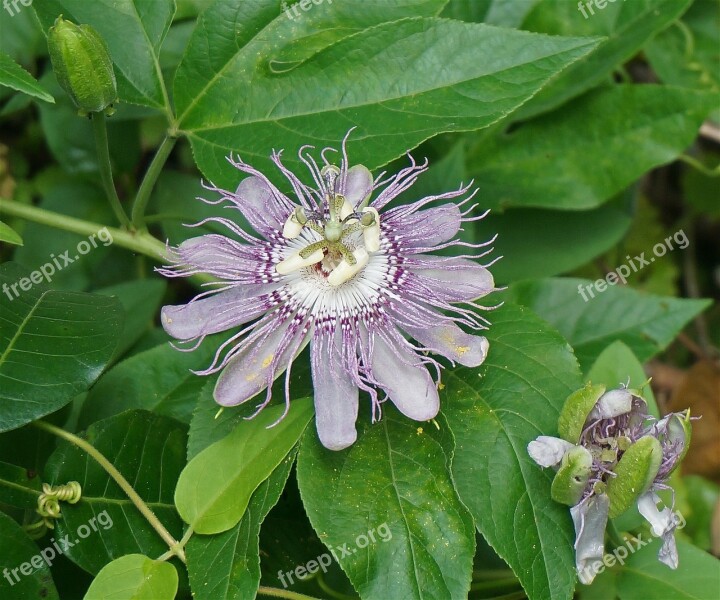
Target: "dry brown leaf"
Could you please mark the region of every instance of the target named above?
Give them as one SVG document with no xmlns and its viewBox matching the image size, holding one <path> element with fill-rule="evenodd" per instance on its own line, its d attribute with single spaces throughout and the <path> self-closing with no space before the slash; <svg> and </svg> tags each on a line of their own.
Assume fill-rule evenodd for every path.
<svg viewBox="0 0 720 600">
<path fill-rule="evenodd" d="M 680 411 L 690 407 L 692 416 L 701 416 L 702 418 L 692 422 L 692 443 L 683 464 L 683 473 L 688 474 L 698 474 L 720 481 L 720 365 L 711 361 L 699 361 L 685 375 L 681 383 L 675 390 L 668 406 L 671 411 Z"/>
</svg>

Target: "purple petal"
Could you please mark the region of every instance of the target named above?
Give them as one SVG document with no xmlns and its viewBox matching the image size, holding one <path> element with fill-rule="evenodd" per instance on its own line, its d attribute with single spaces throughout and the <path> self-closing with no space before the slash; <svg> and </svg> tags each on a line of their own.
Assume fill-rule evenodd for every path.
<svg viewBox="0 0 720 600">
<path fill-rule="evenodd" d="M 316 414 L 316 425 L 321 444 L 331 450 L 341 450 L 353 444 L 357 437 L 355 425 L 358 413 L 359 391 L 341 365 L 336 362 L 341 350 L 323 348 L 322 341 L 318 340 L 312 344 L 312 376 L 314 391 L 314 402 Z"/>
<path fill-rule="evenodd" d="M 268 261 L 262 259 L 264 248 L 260 246 L 252 246 L 240 243 L 222 235 L 214 234 L 208 234 L 186 240 L 173 250 L 173 258 L 175 263 L 189 268 L 191 272 L 203 272 L 224 280 L 256 282 L 263 278 L 267 279 L 267 273 L 273 273 Z"/>
<path fill-rule="evenodd" d="M 257 296 L 270 292 L 277 286 L 273 284 L 248 284 L 217 293 L 211 296 L 192 301 L 184 305 L 167 305 L 161 309 L 161 323 L 167 333 L 176 339 L 185 340 L 226 330 L 248 322 L 260 316 L 268 310 L 268 300 Z"/>
<path fill-rule="evenodd" d="M 290 213 L 287 207 L 290 203 L 288 199 L 272 188 L 268 182 L 256 176 L 250 176 L 243 180 L 239 185 L 235 193 L 237 206 L 251 226 L 259 233 L 267 237 L 274 232 L 278 232 Z"/>
<path fill-rule="evenodd" d="M 609 513 L 609 500 L 606 494 L 593 496 L 588 500 L 570 508 L 570 510 L 575 528 L 576 536 L 575 546 L 576 554 L 576 567 L 579 579 L 582 583 L 587 585 L 591 583 L 597 574 L 593 566 L 598 561 L 602 561 L 604 553 L 604 535 Z"/>
<path fill-rule="evenodd" d="M 385 218 L 388 223 L 396 227 L 395 233 L 405 247 L 432 247 L 446 242 L 455 237 L 461 227 L 461 209 L 455 204 L 449 203 L 436 207 L 419 211 L 409 215 L 405 215 L 395 221 L 392 217 L 392 211 L 388 211 L 388 215 Z"/>
<path fill-rule="evenodd" d="M 494 290 L 494 281 L 490 272 L 484 267 L 470 260 L 462 258 L 449 258 L 424 254 L 406 258 L 405 265 L 411 272 L 410 282 L 421 289 L 424 287 L 438 299 L 448 302 L 466 302 L 475 300 L 486 295 Z"/>
<path fill-rule="evenodd" d="M 364 165 L 355 165 L 347 171 L 344 194 L 347 201 L 354 207 L 355 207 L 371 194 L 373 189 L 373 177 L 369 170 Z"/>
<path fill-rule="evenodd" d="M 424 421 L 434 418 L 439 410 L 439 397 L 435 384 L 417 354 L 411 349 L 395 340 L 390 339 L 385 340 L 376 334 L 374 341 L 372 360 L 372 374 L 387 393 L 390 399 L 403 414 L 412 419 L 419 421 Z"/>
<path fill-rule="evenodd" d="M 288 349 L 287 338 L 293 334 L 288 331 L 288 326 L 280 324 L 273 329 L 267 336 L 254 343 L 245 345 L 228 363 L 223 370 L 214 389 L 214 397 L 217 403 L 223 406 L 233 406 L 243 403 L 268 387 L 273 380 L 285 371 L 290 361 L 294 357 Z M 286 349 L 277 355 L 281 347 Z"/>
<path fill-rule="evenodd" d="M 442 355 L 467 367 L 476 367 L 483 363 L 488 352 L 489 344 L 486 338 L 482 336 L 469 334 L 463 331 L 456 325 L 452 323 L 446 323 L 431 327 L 423 327 L 401 324 L 402 328 L 416 340 L 426 348 Z"/>
</svg>

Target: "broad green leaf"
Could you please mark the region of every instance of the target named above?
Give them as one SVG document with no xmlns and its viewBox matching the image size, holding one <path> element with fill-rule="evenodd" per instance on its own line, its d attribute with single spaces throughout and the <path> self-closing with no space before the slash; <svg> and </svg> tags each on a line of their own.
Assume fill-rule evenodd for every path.
<svg viewBox="0 0 720 600">
<path fill-rule="evenodd" d="M 539 435 L 556 435 L 559 412 L 567 396 L 581 385 L 577 362 L 565 340 L 525 308 L 507 304 L 487 315 L 492 324 L 486 334 L 490 344 L 488 356 L 481 368 L 448 370 L 442 378 L 446 386 L 441 405 L 455 438 L 456 447 L 452 465 L 453 476 L 459 496 L 473 515 L 478 529 L 493 548 L 513 569 L 531 600 L 567 599 L 571 596 L 576 580 L 573 549 L 574 533 L 567 508 L 551 500 L 552 470 L 543 470 L 534 463 L 527 453 L 527 444 Z"/>
<path fill-rule="evenodd" d="M 483 139 L 469 152 L 468 171 L 482 186 L 485 202 L 491 207 L 529 206 L 550 208 L 585 209 L 596 207 L 614 196 L 651 169 L 672 161 L 691 144 L 708 112 L 717 102 L 717 98 L 707 93 L 654 85 L 622 85 L 593 92 L 567 105 L 564 109 L 536 119 L 507 134 L 502 133 L 490 139 Z M 582 140 L 582 152 L 577 150 L 578 140 Z M 604 222 L 598 221 L 599 229 Z"/>
<path fill-rule="evenodd" d="M 523 28 L 555 35 L 599 35 L 607 38 L 593 53 L 581 59 L 556 78 L 519 111 L 517 117 L 524 119 L 552 109 L 609 79 L 612 71 L 634 56 L 654 35 L 670 26 L 691 4 L 693 0 L 640 0 L 609 2 L 603 10 L 596 9 L 595 14 L 584 18 L 576 2 L 565 0 L 541 0 L 523 23 Z"/>
<path fill-rule="evenodd" d="M 619 243 L 628 231 L 633 218 L 628 205 L 634 193 L 630 190 L 619 198 L 591 210 L 577 211 L 564 211 L 526 208 L 515 208 L 503 212 L 493 211 L 483 220 L 463 225 L 464 229 L 472 229 L 475 237 L 472 241 L 486 241 L 496 234 L 498 238 L 493 245 L 494 251 L 490 258 L 504 256 L 490 268 L 497 283 L 504 284 L 525 279 L 532 279 L 560 274 L 581 266 Z M 494 205 L 495 201 L 491 193 L 485 194 L 484 182 L 480 180 L 480 197 L 481 207 Z"/>
<path fill-rule="evenodd" d="M 384 408 L 381 421 L 372 425 L 366 413 L 358 421 L 358 440 L 345 451 L 329 451 L 320 444 L 314 431 L 309 431 L 303 440 L 298 459 L 298 481 L 305 509 L 317 534 L 332 552 L 362 598 L 433 598 L 454 599 L 467 598 L 470 582 L 475 544 L 472 519 L 458 498 L 446 467 L 446 458 L 442 448 L 425 430 L 435 426 L 430 423 L 417 423 L 399 415 L 393 408 Z"/>
<path fill-rule="evenodd" d="M 83 600 L 174 600 L 178 589 L 178 575 L 174 566 L 170 563 L 151 559 L 141 554 L 131 554 L 121 557 L 106 565 L 98 574 L 85 595 Z"/>
<path fill-rule="evenodd" d="M 708 90 L 716 93 L 720 92 L 720 6 L 716 0 L 696 0 L 675 26 L 665 29 L 642 48 L 655 73 L 664 83 L 684 87 Z M 712 118 L 716 123 L 720 118 L 720 109 L 716 105 Z"/>
<path fill-rule="evenodd" d="M 641 362 L 646 361 L 667 347 L 688 322 L 710 305 L 710 300 L 680 299 L 643 294 L 621 286 L 610 286 L 602 293 L 592 290 L 594 297 L 590 297 L 586 288 L 594 283 L 587 280 L 571 278 L 551 278 L 532 282 L 523 282 L 512 285 L 508 295 L 509 299 L 528 307 L 559 330 L 573 347 L 581 365 L 586 370 L 608 345 L 617 340 L 623 341 Z M 581 291 L 585 291 L 587 302 L 581 296 Z"/>
<path fill-rule="evenodd" d="M 61 517 L 56 523 L 55 535 L 61 538 L 66 535 L 73 545 L 64 553 L 74 562 L 90 573 L 97 573 L 103 566 L 122 555 L 136 553 L 159 556 L 167 551 L 168 547 L 127 496 L 102 467 L 82 450 L 63 440 L 45 467 L 45 481 L 54 485 L 63 484 L 73 480 L 80 482 L 82 489 L 82 499 L 76 504 L 61 503 Z M 87 430 L 85 438 L 113 464 L 124 476 L 172 535 L 179 540 L 182 535 L 182 524 L 173 504 L 173 491 L 180 473 L 185 464 L 186 426 L 174 420 L 142 411 L 129 411 L 122 414 L 96 423 Z M 84 538 L 78 537 L 81 532 L 87 534 Z"/>
<path fill-rule="evenodd" d="M 60 14 L 79 24 L 88 24 L 95 28 L 107 44 L 115 69 L 120 100 L 161 109 L 169 108 L 169 101 L 163 80 L 158 58 L 161 44 L 170 26 L 175 9 L 174 0 L 98 0 L 91 2 L 84 0 L 43 0 L 32 5 L 46 31 Z"/>
<path fill-rule="evenodd" d="M 19 65 L 9 56 L 3 52 L 0 52 L 0 86 L 5 86 L 24 93 L 47 102 L 54 103 L 54 97 L 47 91 L 24 69 Z"/>
<path fill-rule="evenodd" d="M 287 415 L 275 425 L 286 409 L 284 405 L 264 409 L 255 417 L 240 424 L 226 437 L 208 447 L 193 458 L 181 474 L 175 493 L 175 503 L 181 516 L 197 533 L 204 534 L 220 533 L 234 527 L 243 516 L 253 493 L 259 486 L 285 458 L 302 434 L 313 415 L 312 401 L 306 398 L 292 401 Z"/>
<path fill-rule="evenodd" d="M 97 378 L 113 353 L 122 324 L 122 310 L 117 300 L 96 295 L 68 292 L 47 291 L 40 271 L 29 272 L 15 263 L 5 263 L 0 268 L 0 308 L 3 316 L 0 323 L 0 431 L 15 429 L 61 408 L 71 401 L 73 397 L 87 389 Z"/>
<path fill-rule="evenodd" d="M 103 375 L 92 389 L 83 405 L 79 419 L 79 426 L 84 427 L 96 421 L 122 412 L 129 409 L 143 409 L 174 418 L 189 424 L 192 413 L 207 378 L 196 375 L 191 371 L 206 368 L 211 361 L 216 348 L 208 342 L 193 352 L 180 352 L 168 343 L 164 343 L 151 349 L 138 353 L 121 362 Z M 216 413 L 219 407 L 210 399 Z"/>
<path fill-rule="evenodd" d="M 480 129 L 500 119 L 526 101 L 556 73 L 591 50 L 598 41 L 584 38 L 556 38 L 436 18 L 409 18 L 387 23 L 387 19 L 407 17 L 407 1 L 369 4 L 355 0 L 314 8 L 296 24 L 269 4 L 255 0 L 239 4 L 230 0 L 220 0 L 202 14 L 176 78 L 175 93 L 181 129 L 189 136 L 200 169 L 218 185 L 235 186 L 237 175 L 224 159 L 232 150 L 262 168 L 271 166 L 267 156 L 271 148 L 287 148 L 286 158 L 291 167 L 299 164 L 294 152 L 305 142 L 321 146 L 338 143 L 353 124 L 361 124 L 349 143 L 351 160 L 375 169 L 440 132 Z M 287 62 L 287 47 L 307 35 L 334 28 L 352 34 L 306 57 L 300 44 L 296 61 L 282 73 L 272 73 L 271 64 L 279 55 Z"/>
<path fill-rule="evenodd" d="M 0 242 L 4 242 L 15 245 L 23 246 L 23 241 L 20 235 L 14 231 L 11 227 L 1 221 L 0 222 Z"/>
<path fill-rule="evenodd" d="M 57 103 L 52 105 L 39 104 L 41 122 L 48 146 L 58 163 L 69 173 L 98 173 L 97 151 L 90 119 L 78 117 L 78 110 L 68 95 L 63 92 L 52 73 L 48 71 L 41 79 L 41 83 L 57 96 Z M 120 121 L 118 117 L 126 111 L 127 106 L 121 105 L 118 113 L 108 120 L 108 138 L 111 160 L 118 176 L 118 171 L 130 172 L 135 169 L 140 157 L 139 124 L 136 122 Z M 112 223 L 116 219 L 112 216 L 101 222 Z M 104 203 L 108 201 L 103 197 Z"/>
<path fill-rule="evenodd" d="M 0 504 L 5 504 L 19 508 L 29 509 L 33 509 L 37 508 L 37 501 L 41 488 L 41 482 L 37 472 L 34 472 L 12 464 L 0 462 Z"/>
<path fill-rule="evenodd" d="M 195 600 L 244 600 L 255 596 L 260 580 L 259 536 L 261 524 L 270 510 L 277 502 L 284 488 L 295 458 L 295 452 L 291 452 L 259 487 L 253 493 L 245 513 L 239 523 L 229 530 L 212 536 L 193 535 L 186 546 L 188 571 Z"/>
<path fill-rule="evenodd" d="M 443 11 L 442 16 L 471 22 L 482 22 L 503 27 L 517 28 L 521 25 L 527 15 L 540 0 L 450 0 Z"/>
<path fill-rule="evenodd" d="M 678 541 L 679 565 L 677 570 L 672 570 L 657 560 L 657 555 L 660 543 L 656 539 L 653 543 L 632 554 L 618 574 L 616 583 L 618 596 L 622 600 L 670 599 L 675 600 L 716 600 L 720 591 L 720 560 L 686 542 Z"/>
<path fill-rule="evenodd" d="M 585 377 L 586 381 L 604 385 L 609 389 L 614 389 L 623 384 L 630 388 L 640 390 L 642 396 L 647 402 L 649 413 L 659 418 L 659 412 L 652 388 L 648 383 L 648 378 L 641 364 L 631 350 L 622 341 L 618 340 L 608 345 L 599 355 Z"/>
<path fill-rule="evenodd" d="M 59 596 L 52 579 L 49 566 L 55 557 L 54 549 L 52 558 L 46 548 L 44 551 L 49 558 L 50 564 L 40 554 L 41 550 L 28 536 L 26 532 L 9 516 L 0 511 L 0 571 L 4 576 L 0 577 L 0 596 L 4 600 L 25 600 L 39 598 L 46 600 L 59 600 Z"/>
</svg>

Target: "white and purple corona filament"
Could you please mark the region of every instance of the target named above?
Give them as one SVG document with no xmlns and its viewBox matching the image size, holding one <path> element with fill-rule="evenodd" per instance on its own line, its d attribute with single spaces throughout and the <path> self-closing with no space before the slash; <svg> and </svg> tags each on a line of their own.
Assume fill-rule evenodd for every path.
<svg viewBox="0 0 720 600">
<path fill-rule="evenodd" d="M 232 237 L 213 234 L 189 239 L 170 251 L 172 265 L 158 270 L 167 277 L 182 277 L 203 273 L 217 279 L 217 284 L 187 304 L 162 308 L 162 324 L 169 334 L 195 348 L 208 335 L 241 326 L 240 330 L 220 346 L 211 365 L 199 375 L 221 372 L 213 394 L 220 406 L 237 406 L 266 390 L 258 411 L 269 403 L 273 381 L 285 372 L 286 413 L 290 406 L 289 383 L 292 362 L 309 342 L 317 429 L 322 444 L 335 451 L 351 445 L 357 437 L 355 426 L 360 390 L 372 400 L 373 420 L 379 419 L 382 401 L 389 398 L 405 416 L 420 421 L 434 418 L 439 410 L 438 384 L 441 366 L 428 352 L 440 354 L 453 362 L 472 367 L 482 364 L 488 351 L 488 340 L 477 333 L 488 325 L 474 301 L 493 291 L 495 285 L 488 269 L 475 260 L 487 255 L 493 239 L 483 244 L 469 244 L 455 239 L 463 224 L 483 217 L 470 215 L 473 211 L 471 186 L 386 209 L 388 204 L 411 187 L 428 166 L 414 161 L 395 176 L 374 178 L 362 164 L 349 167 L 345 136 L 339 167 L 328 159 L 337 150 L 324 148 L 319 165 L 304 145 L 298 156 L 310 171 L 314 185 L 308 186 L 281 163 L 281 152 L 273 153 L 272 160 L 289 182 L 293 199 L 281 192 L 266 176 L 240 160 L 231 158 L 230 163 L 247 176 L 233 193 L 210 187 L 222 196 L 207 203 L 225 205 L 240 212 L 255 233 L 241 229 L 234 221 L 219 216 L 204 220 L 224 224 Z M 477 253 L 450 257 L 429 254 L 437 250 L 465 246 Z"/>
</svg>

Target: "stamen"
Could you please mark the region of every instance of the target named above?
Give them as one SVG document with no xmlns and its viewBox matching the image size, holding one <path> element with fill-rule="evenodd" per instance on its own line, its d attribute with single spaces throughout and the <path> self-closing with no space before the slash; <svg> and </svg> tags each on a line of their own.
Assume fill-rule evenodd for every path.
<svg viewBox="0 0 720 600">
<path fill-rule="evenodd" d="M 276 264 L 275 268 L 278 274 L 282 275 L 286 275 L 302 268 L 310 266 L 323 260 L 324 256 L 324 252 L 321 248 L 311 253 L 307 258 L 303 258 L 299 252 L 298 252 L 291 256 Z"/>
<path fill-rule="evenodd" d="M 361 247 L 357 247 L 352 253 L 356 261 L 353 266 L 344 258 L 330 274 L 327 279 L 328 283 L 333 286 L 338 286 L 352 278 L 366 266 L 369 260 L 369 256 L 366 250 Z"/>
<path fill-rule="evenodd" d="M 363 236 L 365 247 L 368 252 L 377 252 L 380 248 L 380 219 L 378 211 L 375 208 L 367 207 L 362 210 L 363 215 L 361 222 L 363 226 Z"/>
<path fill-rule="evenodd" d="M 308 220 L 302 207 L 297 207 L 291 214 L 286 221 L 284 225 L 282 235 L 287 239 L 293 239 L 297 237 Z"/>
</svg>

